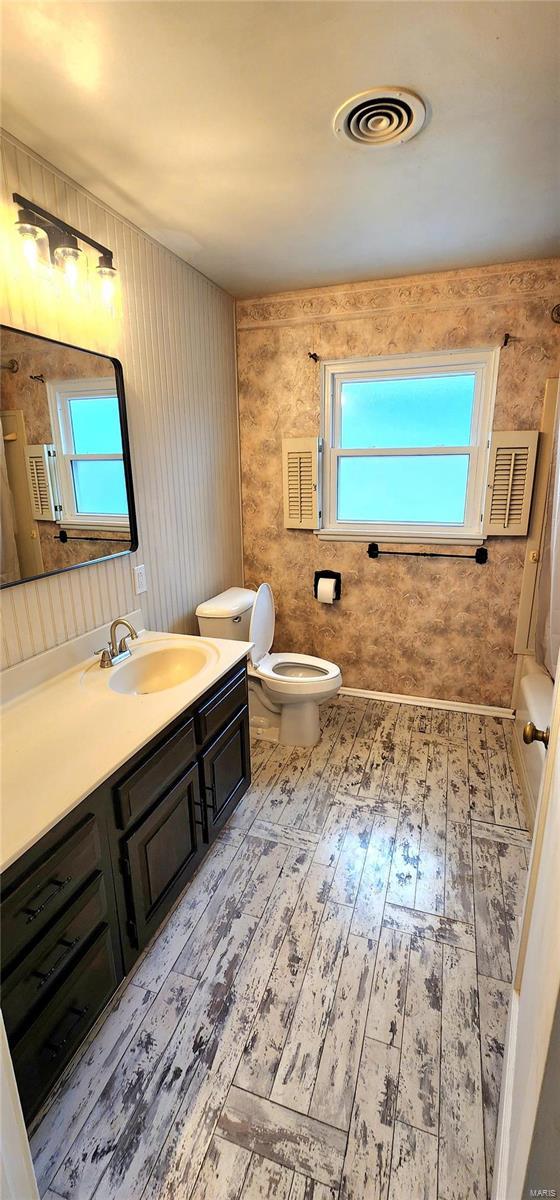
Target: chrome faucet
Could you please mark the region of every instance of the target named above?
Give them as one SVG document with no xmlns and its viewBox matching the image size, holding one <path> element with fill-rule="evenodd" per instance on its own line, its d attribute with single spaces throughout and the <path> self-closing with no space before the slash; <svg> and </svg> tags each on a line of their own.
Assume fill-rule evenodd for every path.
<svg viewBox="0 0 560 1200">
<path fill-rule="evenodd" d="M 110 637 L 108 647 L 101 652 L 100 664 L 101 668 L 108 668 L 114 666 L 125 658 L 130 656 L 131 652 L 126 640 L 129 635 L 133 640 L 137 639 L 137 632 L 128 621 L 124 618 L 119 617 L 113 621 L 110 627 Z M 117 644 L 116 635 L 117 628 L 122 625 L 128 629 L 128 635 L 123 636 Z"/>
</svg>

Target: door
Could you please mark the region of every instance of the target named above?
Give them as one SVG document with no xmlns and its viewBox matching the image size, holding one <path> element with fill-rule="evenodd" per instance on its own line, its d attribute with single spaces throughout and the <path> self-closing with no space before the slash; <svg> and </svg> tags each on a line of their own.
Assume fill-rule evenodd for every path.
<svg viewBox="0 0 560 1200">
<path fill-rule="evenodd" d="M 520 943 L 513 988 L 505 1047 L 494 1174 L 493 1200 L 519 1200 L 529 1194 L 529 1188 L 558 1188 L 559 1179 L 534 1181 L 526 1177 L 542 1085 L 552 1044 L 553 1024 L 560 990 L 560 659 L 554 692 L 549 745 L 537 809 Z M 546 1195 L 546 1191 L 535 1190 L 535 1194 Z"/>
<path fill-rule="evenodd" d="M 44 573 L 45 568 L 42 554 L 39 525 L 34 519 L 31 504 L 27 471 L 26 452 L 27 440 L 23 412 L 19 410 L 3 410 L 0 414 L 0 432 L 4 438 L 6 466 L 16 521 L 15 538 L 18 554 L 21 578 L 30 577 Z"/>
<path fill-rule="evenodd" d="M 0 1071 L 2 1122 L 2 1138 L 0 1148 L 0 1191 L 5 1200 L 20 1200 L 25 1197 L 29 1200 L 39 1200 L 39 1193 L 36 1183 L 30 1149 L 12 1062 L 1 1013 L 0 1014 Z"/>
<path fill-rule="evenodd" d="M 206 818 L 206 835 L 209 841 L 225 822 L 249 786 L 250 778 L 249 717 L 246 705 L 201 756 L 201 770 L 203 799 Z"/>
<path fill-rule="evenodd" d="M 128 880 L 130 916 L 128 930 L 131 941 L 139 948 L 143 947 L 160 924 L 165 913 L 188 880 L 202 852 L 203 847 L 197 817 L 200 806 L 200 798 L 197 767 L 195 763 L 158 804 L 134 832 L 124 840 L 123 871 Z"/>
</svg>

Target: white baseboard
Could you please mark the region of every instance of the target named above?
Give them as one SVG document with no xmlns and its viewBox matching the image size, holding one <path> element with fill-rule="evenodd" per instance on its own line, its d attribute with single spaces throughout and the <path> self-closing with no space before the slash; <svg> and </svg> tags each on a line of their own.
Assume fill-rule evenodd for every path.
<svg viewBox="0 0 560 1200">
<path fill-rule="evenodd" d="M 401 704 L 405 704 L 460 712 L 465 712 L 496 717 L 513 720 L 515 714 L 513 709 L 486 705 L 478 705 L 439 699 L 351 688 L 342 686 L 340 690 L 341 694 L 358 696 L 366 698 Z"/>
</svg>

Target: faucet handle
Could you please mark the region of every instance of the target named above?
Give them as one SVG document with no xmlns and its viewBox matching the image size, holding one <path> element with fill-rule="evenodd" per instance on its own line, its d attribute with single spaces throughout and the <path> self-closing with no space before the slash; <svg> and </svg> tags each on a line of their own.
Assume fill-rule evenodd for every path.
<svg viewBox="0 0 560 1200">
<path fill-rule="evenodd" d="M 100 667 L 103 668 L 111 667 L 112 663 L 110 654 L 109 649 L 106 647 L 101 649 L 93 651 L 95 655 L 101 655 L 100 663 Z"/>
<path fill-rule="evenodd" d="M 121 654 L 126 653 L 130 653 L 130 648 L 127 644 L 127 637 L 136 638 L 137 634 L 129 634 L 131 635 L 126 635 L 121 638 L 118 645 L 118 653 Z"/>
</svg>

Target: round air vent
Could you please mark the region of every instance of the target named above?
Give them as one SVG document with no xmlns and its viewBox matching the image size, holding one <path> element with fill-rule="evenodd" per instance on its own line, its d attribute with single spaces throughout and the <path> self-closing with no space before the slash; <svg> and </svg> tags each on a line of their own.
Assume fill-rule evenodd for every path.
<svg viewBox="0 0 560 1200">
<path fill-rule="evenodd" d="M 336 135 L 356 143 L 375 146 L 384 146 L 391 142 L 403 142 L 415 136 L 422 128 L 426 119 L 426 108 L 421 98 L 411 91 L 401 88 L 378 87 L 351 97 L 336 113 L 333 124 Z"/>
</svg>

